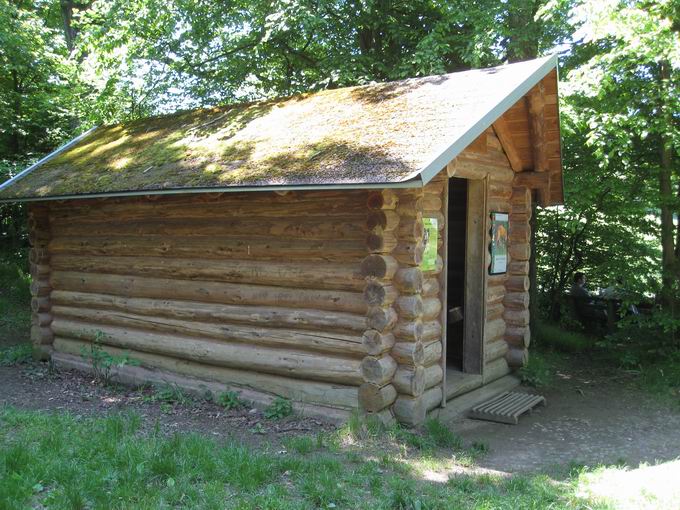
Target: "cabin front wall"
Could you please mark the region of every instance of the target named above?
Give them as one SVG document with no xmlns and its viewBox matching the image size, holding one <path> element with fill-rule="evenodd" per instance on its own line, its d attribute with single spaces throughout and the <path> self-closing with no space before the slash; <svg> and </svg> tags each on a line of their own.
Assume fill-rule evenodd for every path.
<svg viewBox="0 0 680 510">
<path fill-rule="evenodd" d="M 58 362 L 76 364 L 95 341 L 112 354 L 126 353 L 156 374 L 178 374 L 190 380 L 218 382 L 252 400 L 266 403 L 279 394 L 325 414 L 343 416 L 356 407 L 381 418 L 416 425 L 445 401 L 446 270 L 448 178 L 468 178 L 477 191 L 468 202 L 468 228 L 480 228 L 480 253 L 467 252 L 474 269 L 466 282 L 466 334 L 479 340 L 467 346 L 465 370 L 480 375 L 482 385 L 499 378 L 526 362 L 528 342 L 528 281 L 530 192 L 514 185 L 515 176 L 491 128 L 423 188 L 364 191 L 217 194 L 74 201 L 34 205 L 30 207 L 33 328 L 32 341 Z M 508 273 L 489 276 L 490 212 L 510 213 Z M 438 227 L 438 255 L 433 269 L 423 271 L 424 218 L 436 218 Z"/>
<path fill-rule="evenodd" d="M 111 354 L 128 353 L 130 357 L 155 370 L 222 383 L 242 392 L 248 399 L 266 401 L 277 394 L 308 405 L 348 410 L 358 407 L 358 388 L 363 383 L 362 362 L 366 355 L 363 339 L 366 328 L 365 280 L 358 272 L 366 251 L 367 191 L 338 192 L 316 192 L 182 195 L 172 197 L 70 201 L 30 207 L 32 272 L 34 276 L 33 341 L 58 360 L 76 362 L 95 340 Z"/>
</svg>

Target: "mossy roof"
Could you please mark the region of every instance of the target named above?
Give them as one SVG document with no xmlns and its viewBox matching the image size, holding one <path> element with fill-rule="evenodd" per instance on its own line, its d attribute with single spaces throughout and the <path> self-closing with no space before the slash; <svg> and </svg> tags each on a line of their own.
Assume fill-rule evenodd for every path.
<svg viewBox="0 0 680 510">
<path fill-rule="evenodd" d="M 458 153 L 555 66 L 544 59 L 486 69 L 310 93 L 287 98 L 190 111 L 101 127 L 0 190 L 0 199 L 7 200 L 177 190 L 236 189 L 278 186 L 306 186 L 343 185 L 347 187 L 411 182 L 427 169 L 440 169 Z"/>
</svg>

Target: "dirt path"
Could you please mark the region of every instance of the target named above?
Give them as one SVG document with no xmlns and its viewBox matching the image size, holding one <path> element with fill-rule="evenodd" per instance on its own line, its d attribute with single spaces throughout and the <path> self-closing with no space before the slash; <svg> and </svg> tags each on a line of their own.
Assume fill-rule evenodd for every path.
<svg viewBox="0 0 680 510">
<path fill-rule="evenodd" d="M 264 440 L 275 445 L 288 436 L 305 433 L 310 434 L 333 429 L 333 425 L 317 419 L 294 416 L 275 421 L 266 419 L 261 410 L 245 407 L 234 410 L 227 410 L 216 404 L 203 399 L 181 394 L 177 395 L 185 400 L 180 403 L 159 399 L 153 388 L 105 387 L 94 384 L 89 376 L 75 371 L 63 370 L 51 371 L 47 363 L 30 363 L 16 366 L 0 366 L 0 406 L 5 404 L 24 409 L 69 412 L 74 415 L 91 416 L 101 416 L 108 413 L 133 412 L 142 417 L 142 428 L 148 430 L 158 426 L 163 433 L 170 434 L 177 432 L 197 432 L 220 438 L 233 438 L 242 443 L 260 447 Z"/>
<path fill-rule="evenodd" d="M 548 404 L 545 408 L 537 408 L 532 415 L 523 417 L 518 425 L 505 425 L 466 419 L 456 422 L 452 427 L 465 439 L 485 442 L 490 448 L 489 454 L 478 461 L 480 467 L 506 472 L 547 471 L 572 463 L 583 464 L 591 467 L 601 464 L 625 463 L 636 467 L 642 462 L 652 464 L 680 458 L 680 403 L 663 402 L 635 387 L 631 375 L 615 370 L 592 366 L 587 359 L 573 358 L 567 361 L 549 390 L 525 389 L 545 396 Z"/>
</svg>

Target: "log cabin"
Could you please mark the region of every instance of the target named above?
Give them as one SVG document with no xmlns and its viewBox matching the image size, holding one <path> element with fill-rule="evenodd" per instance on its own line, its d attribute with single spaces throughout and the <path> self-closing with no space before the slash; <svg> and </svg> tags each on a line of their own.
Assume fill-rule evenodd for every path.
<svg viewBox="0 0 680 510">
<path fill-rule="evenodd" d="M 32 341 L 37 353 L 64 367 L 88 369 L 81 352 L 96 340 L 111 354 L 126 353 L 140 365 L 117 368 L 120 380 L 176 383 L 190 389 L 232 390 L 262 406 L 278 395 L 292 400 L 303 412 L 341 419 L 354 410 L 416 426 L 431 412 L 470 392 L 500 380 L 527 362 L 529 341 L 529 270 L 532 203 L 545 207 L 563 201 L 556 58 L 550 57 L 500 67 L 310 93 L 283 99 L 197 110 L 91 129 L 0 186 L 0 201 L 27 203 L 32 284 Z M 493 215 L 505 217 L 507 238 L 494 256 Z"/>
</svg>

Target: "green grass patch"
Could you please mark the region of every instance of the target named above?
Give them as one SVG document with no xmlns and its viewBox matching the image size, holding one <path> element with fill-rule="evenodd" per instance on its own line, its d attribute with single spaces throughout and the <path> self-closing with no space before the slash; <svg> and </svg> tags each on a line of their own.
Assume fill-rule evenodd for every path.
<svg viewBox="0 0 680 510">
<path fill-rule="evenodd" d="M 555 369 L 553 364 L 549 361 L 550 355 L 544 352 L 538 352 L 534 351 L 529 357 L 528 364 L 521 368 L 519 372 L 522 382 L 527 385 L 539 388 L 543 387 L 547 387 L 551 385 L 554 379 Z"/>
<path fill-rule="evenodd" d="M 32 348 L 31 344 L 23 343 L 20 344 L 0 349 L 0 366 L 10 366 L 28 363 L 28 362 L 32 360 Z"/>
<path fill-rule="evenodd" d="M 557 351 L 571 353 L 578 353 L 587 351 L 591 349 L 595 346 L 596 339 L 580 332 L 566 330 L 555 324 L 544 322 L 539 322 L 533 334 L 535 339 L 535 343 L 543 349 L 553 349 Z"/>
<path fill-rule="evenodd" d="M 409 460 L 386 453 L 376 459 L 371 451 L 354 448 L 350 459 L 346 453 L 329 451 L 318 438 L 303 436 L 286 440 L 289 450 L 287 454 L 264 443 L 257 448 L 247 447 L 230 440 L 220 443 L 212 438 L 195 434 L 162 435 L 157 431 L 142 433 L 141 418 L 135 415 L 112 415 L 102 418 L 87 418 L 2 408 L 0 412 L 0 509 L 43 508 L 219 508 L 306 509 L 329 508 L 419 509 L 478 508 L 536 509 L 598 508 L 576 496 L 574 480 L 557 481 L 544 476 L 520 477 L 457 476 L 448 483 L 428 482 L 409 466 Z M 444 441 L 450 441 L 450 436 L 443 434 Z"/>
</svg>

